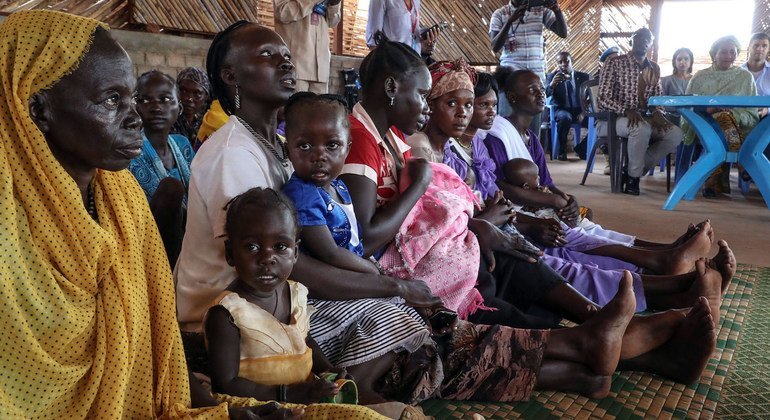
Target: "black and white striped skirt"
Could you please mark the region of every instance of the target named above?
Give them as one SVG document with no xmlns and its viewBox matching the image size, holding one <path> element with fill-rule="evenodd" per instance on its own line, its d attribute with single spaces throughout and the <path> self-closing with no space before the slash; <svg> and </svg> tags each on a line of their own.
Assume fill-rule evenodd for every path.
<svg viewBox="0 0 770 420">
<path fill-rule="evenodd" d="M 346 367 L 358 365 L 393 351 L 397 352 L 402 351 L 412 352 L 432 341 L 428 328 L 418 313 L 411 307 L 404 304 L 401 298 L 373 298 L 341 301 L 330 301 L 309 299 L 308 304 L 314 307 L 310 320 L 310 334 L 317 343 L 329 361 L 335 366 Z"/>
</svg>

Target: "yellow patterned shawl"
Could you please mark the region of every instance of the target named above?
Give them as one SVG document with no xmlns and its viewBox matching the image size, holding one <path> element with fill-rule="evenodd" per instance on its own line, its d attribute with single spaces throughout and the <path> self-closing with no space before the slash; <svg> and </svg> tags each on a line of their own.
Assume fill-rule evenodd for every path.
<svg viewBox="0 0 770 420">
<path fill-rule="evenodd" d="M 49 87 L 74 70 L 88 50 L 96 27 L 107 27 L 96 21 L 51 11 L 31 11 L 12 14 L 0 27 L 0 248 L 0 418 L 56 417 L 61 418 L 177 417 L 193 414 L 215 417 L 227 417 L 226 404 L 204 410 L 190 410 L 188 375 L 175 314 L 174 292 L 171 275 L 162 244 L 142 190 L 128 171 L 110 172 L 98 170 L 95 180 L 95 201 L 100 223 L 96 223 L 84 208 L 78 187 L 50 152 L 43 135 L 30 118 L 27 105 L 31 95 Z"/>
</svg>

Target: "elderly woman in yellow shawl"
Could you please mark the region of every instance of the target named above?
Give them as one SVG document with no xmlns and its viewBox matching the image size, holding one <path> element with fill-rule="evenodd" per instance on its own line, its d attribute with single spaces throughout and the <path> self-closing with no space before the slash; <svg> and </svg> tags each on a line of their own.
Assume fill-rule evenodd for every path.
<svg viewBox="0 0 770 420">
<path fill-rule="evenodd" d="M 101 22 L 57 12 L 39 10 L 15 13 L 0 25 L 0 125 L 0 273 L 0 418 L 60 417 L 65 418 L 161 418 L 198 417 L 291 418 L 302 414 L 302 410 L 276 410 L 275 405 L 228 409 L 228 405 L 256 405 L 256 400 L 220 396 L 221 405 L 188 374 L 176 317 L 172 279 L 158 231 L 138 183 L 125 168 L 142 151 L 141 122 L 132 100 L 135 81 L 130 60 Z"/>
<path fill-rule="evenodd" d="M 734 64 L 737 57 L 740 52 L 740 44 L 734 36 L 725 36 L 715 41 L 712 45 L 709 52 L 713 62 L 712 66 L 696 73 L 689 83 L 685 94 L 702 95 L 730 95 L 753 96 L 757 94 L 754 80 L 750 72 Z M 737 151 L 748 133 L 759 121 L 758 110 L 750 108 L 735 108 L 731 109 L 717 108 L 707 108 L 706 110 L 722 128 L 727 145 L 728 151 Z M 715 197 L 720 193 L 730 194 L 729 175 L 729 164 L 723 164 L 715 170 L 705 183 L 703 193 L 704 197 Z M 685 122 L 683 126 L 684 136 L 683 144 L 691 144 L 694 140 L 695 134 L 691 126 Z"/>
</svg>

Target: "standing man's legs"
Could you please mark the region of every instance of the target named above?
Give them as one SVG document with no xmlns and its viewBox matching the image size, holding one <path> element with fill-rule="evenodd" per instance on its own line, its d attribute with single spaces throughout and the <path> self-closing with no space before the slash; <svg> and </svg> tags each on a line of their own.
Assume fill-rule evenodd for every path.
<svg viewBox="0 0 770 420">
<path fill-rule="evenodd" d="M 307 91 L 312 92 L 318 94 L 323 94 L 328 93 L 327 83 L 311 81 L 296 79 L 296 92 Z"/>
</svg>

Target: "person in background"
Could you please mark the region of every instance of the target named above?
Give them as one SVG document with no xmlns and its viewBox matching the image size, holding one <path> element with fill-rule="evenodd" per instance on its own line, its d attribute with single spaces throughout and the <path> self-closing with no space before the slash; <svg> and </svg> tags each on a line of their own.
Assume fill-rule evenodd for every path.
<svg viewBox="0 0 770 420">
<path fill-rule="evenodd" d="M 690 81 L 686 93 L 696 95 L 756 96 L 757 92 L 754 80 L 750 72 L 734 64 L 740 50 L 739 41 L 733 36 L 726 36 L 715 41 L 709 52 L 713 62 L 712 66 L 696 73 Z M 718 108 L 710 107 L 705 109 L 722 129 L 728 150 L 735 152 L 739 149 L 746 136 L 759 121 L 757 108 Z M 730 164 L 724 163 L 718 167 L 704 183 L 703 196 L 709 198 L 714 198 L 721 194 L 730 194 L 729 174 Z M 695 139 L 696 135 L 689 124 L 683 124 L 685 144 L 691 144 Z"/>
<path fill-rule="evenodd" d="M 676 50 L 672 58 L 673 74 L 661 78 L 662 94 L 665 96 L 680 96 L 685 95 L 688 83 L 692 77 L 693 55 L 692 51 L 687 48 L 681 48 Z M 675 108 L 665 108 L 668 114 L 667 117 L 675 125 L 680 126 L 681 120 L 681 116 Z"/>
<path fill-rule="evenodd" d="M 297 91 L 309 91 L 317 93 L 326 93 L 328 89 L 328 83 L 330 70 L 329 29 L 334 27 L 339 23 L 341 16 L 340 0 L 274 0 L 274 15 L 275 31 L 284 39 L 292 54 L 297 76 L 296 87 Z"/>
<path fill-rule="evenodd" d="M 607 48 L 600 56 L 599 59 L 599 67 L 597 71 L 594 76 L 594 78 L 600 78 L 601 70 L 604 64 L 605 63 L 612 58 L 616 57 L 620 52 L 619 48 L 615 46 Z"/>
<path fill-rule="evenodd" d="M 177 77 L 176 82 L 179 94 L 179 101 L 182 106 L 182 113 L 172 128 L 170 133 L 180 134 L 186 137 L 195 151 L 199 147 L 198 134 L 204 115 L 209 106 L 210 92 L 210 84 L 205 71 L 197 67 L 189 67 L 180 71 Z"/>
<path fill-rule="evenodd" d="M 569 129 L 573 123 L 583 123 L 583 115 L 581 103 L 580 87 L 591 77 L 586 73 L 574 70 L 569 52 L 564 51 L 557 54 L 557 69 L 547 75 L 546 84 L 546 95 L 551 98 L 551 106 L 555 108 L 554 117 L 556 122 L 558 141 L 559 141 L 558 160 L 567 161 L 566 147 Z M 580 141 L 577 137 L 574 141 L 575 147 Z"/>
<path fill-rule="evenodd" d="M 524 69 L 533 70 L 545 84 L 544 29 L 549 29 L 562 38 L 566 38 L 568 30 L 565 19 L 556 0 L 547 0 L 543 6 L 537 6 L 529 7 L 529 0 L 510 0 L 509 4 L 505 5 L 493 12 L 490 21 L 489 34 L 492 50 L 496 53 L 501 52 L 500 59 L 500 66 L 510 67 L 515 70 Z M 504 96 L 500 96 L 499 113 L 502 117 L 507 117 L 510 113 L 511 109 Z M 541 118 L 534 119 L 531 127 L 534 131 L 539 132 Z"/>
<path fill-rule="evenodd" d="M 768 71 L 770 64 L 767 60 L 768 53 L 770 52 L 770 36 L 765 32 L 759 32 L 752 35 L 749 45 L 748 60 L 741 67 L 750 71 L 754 78 L 757 90 L 757 95 L 766 96 L 770 96 L 770 71 Z M 759 114 L 760 118 L 764 118 L 768 114 L 769 108 L 759 108 Z M 741 176 L 744 181 L 750 181 L 751 178 L 746 171 L 742 171 Z M 763 153 L 770 159 L 770 145 Z"/>
<path fill-rule="evenodd" d="M 168 75 L 158 71 L 149 71 L 138 78 L 136 91 L 134 95 L 137 111 L 142 119 L 143 133 L 142 153 L 130 162 L 129 169 L 144 191 L 157 224 L 172 268 L 176 263 L 184 232 L 184 221 L 186 213 L 187 192 L 190 176 L 190 167 L 194 154 L 193 149 L 187 138 L 178 134 L 170 134 L 171 127 L 181 114 L 176 82 Z"/>
<path fill-rule="evenodd" d="M 616 129 L 618 136 L 628 138 L 628 167 L 623 179 L 623 192 L 632 195 L 640 195 L 639 181 L 642 175 L 675 149 L 682 139 L 682 131 L 666 119 L 664 110 L 659 107 L 651 108 L 647 106 L 648 98 L 661 95 L 659 66 L 647 58 L 654 36 L 648 28 L 642 28 L 634 32 L 632 39 L 632 49 L 630 53 L 618 56 L 607 62 L 601 72 L 598 99 L 600 110 L 617 113 Z M 599 122 L 599 133 L 606 133 L 607 128 L 606 123 Z"/>
<path fill-rule="evenodd" d="M 365 34 L 367 46 L 371 49 L 376 46 L 375 35 L 381 31 L 388 40 L 404 43 L 409 46 L 419 54 L 422 50 L 420 20 L 420 0 L 372 0 L 369 4 L 367 25 Z"/>
</svg>

